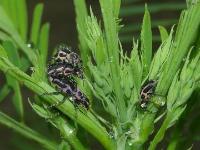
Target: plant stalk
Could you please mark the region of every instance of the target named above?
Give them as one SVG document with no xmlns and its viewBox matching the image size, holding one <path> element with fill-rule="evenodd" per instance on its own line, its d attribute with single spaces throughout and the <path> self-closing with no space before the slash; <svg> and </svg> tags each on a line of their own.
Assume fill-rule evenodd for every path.
<svg viewBox="0 0 200 150">
<path fill-rule="evenodd" d="M 5 114 L 1 112 L 0 113 L 0 123 L 10 128 L 11 128 L 22 135 L 37 142 L 42 145 L 42 146 L 48 150 L 53 150 L 57 149 L 57 145 L 59 144 L 53 143 L 55 142 L 49 140 L 45 137 L 37 132 L 28 127 L 23 124 L 16 121 Z"/>
<path fill-rule="evenodd" d="M 157 133 L 154 138 L 150 145 L 149 150 L 155 150 L 157 145 L 163 138 L 168 127 L 170 122 L 171 122 L 171 120 L 173 117 L 173 112 L 168 112 L 167 116 L 166 117 L 166 118 L 162 124 L 162 125 Z"/>
</svg>

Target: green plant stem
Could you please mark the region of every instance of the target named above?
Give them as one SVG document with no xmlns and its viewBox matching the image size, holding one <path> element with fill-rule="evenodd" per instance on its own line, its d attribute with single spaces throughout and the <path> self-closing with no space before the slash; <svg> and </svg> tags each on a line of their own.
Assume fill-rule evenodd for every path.
<svg viewBox="0 0 200 150">
<path fill-rule="evenodd" d="M 38 43 L 39 33 L 40 31 L 41 19 L 43 11 L 43 4 L 40 3 L 39 5 L 38 3 L 34 10 L 32 25 L 31 31 L 31 35 L 30 39 L 32 43 L 33 41 L 33 44 L 37 45 Z"/>
<path fill-rule="evenodd" d="M 11 128 L 22 135 L 37 142 L 43 146 L 45 148 L 49 150 L 55 150 L 57 148 L 57 144 L 52 141 L 48 140 L 48 139 L 37 132 L 31 129 L 23 124 L 22 124 L 18 122 L 1 112 L 0 113 L 0 123 L 10 128 Z"/>
<path fill-rule="evenodd" d="M 165 134 L 166 129 L 168 128 L 169 124 L 170 123 L 172 118 L 173 118 L 173 112 L 168 112 L 167 116 L 166 117 L 166 118 L 162 124 L 162 125 L 154 138 L 150 145 L 149 150 L 155 150 L 155 149 L 157 145 L 163 138 Z"/>
<path fill-rule="evenodd" d="M 34 103 L 33 104 L 29 101 L 33 109 L 37 114 L 43 118 L 44 118 L 49 121 L 52 125 L 53 126 L 57 128 L 60 132 L 62 136 L 66 142 L 71 144 L 72 147 L 76 150 L 85 150 L 84 146 L 83 145 L 76 136 L 76 128 L 69 123 L 66 119 L 66 117 L 61 115 L 55 116 L 54 112 L 52 112 L 46 108 L 45 108 Z M 35 100 L 38 101 L 38 100 L 39 99 Z M 47 107 L 46 104 L 45 107 Z M 37 98 L 39 98 L 38 96 Z"/>
<path fill-rule="evenodd" d="M 171 139 L 167 147 L 167 150 L 176 150 L 176 149 L 178 145 L 181 140 L 182 137 L 180 136 L 181 132 L 181 127 L 180 129 L 177 125 L 176 127 L 172 132 Z"/>
<path fill-rule="evenodd" d="M 61 117 L 56 120 L 58 121 L 56 121 L 59 128 L 63 137 L 66 141 L 70 143 L 75 150 L 86 150 L 83 145 L 77 137 L 76 135 L 76 131 L 75 128 L 72 127 L 68 124 L 66 124 L 66 121 L 62 118 Z"/>
<path fill-rule="evenodd" d="M 10 92 L 11 90 L 7 84 L 3 85 L 0 91 L 0 104 Z"/>
<path fill-rule="evenodd" d="M 90 112 L 85 112 L 88 114 L 84 114 L 79 111 L 75 109 L 72 103 L 68 101 L 65 102 L 65 103 L 59 106 L 57 106 L 58 109 L 66 115 L 78 123 L 95 137 L 96 137 L 103 146 L 108 150 L 110 150 L 114 149 L 114 143 L 113 143 L 104 127 L 103 128 L 100 124 Z M 0 62 L 0 69 L 2 70 L 24 84 L 27 87 L 39 95 L 41 95 L 45 93 L 49 93 L 55 90 L 52 87 L 47 84 L 43 82 L 38 82 L 14 66 L 6 59 L 1 57 Z M 49 96 L 44 96 L 44 100 L 52 105 L 56 103 L 57 101 L 61 101 L 63 96 L 59 95 L 58 96 L 52 95 L 47 95 Z"/>
</svg>

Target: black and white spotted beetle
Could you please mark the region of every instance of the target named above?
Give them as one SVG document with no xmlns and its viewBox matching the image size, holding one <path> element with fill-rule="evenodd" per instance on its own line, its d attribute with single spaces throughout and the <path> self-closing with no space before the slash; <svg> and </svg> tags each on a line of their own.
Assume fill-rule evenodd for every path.
<svg viewBox="0 0 200 150">
<path fill-rule="evenodd" d="M 146 108 L 148 103 L 149 103 L 151 96 L 154 94 L 156 85 L 157 85 L 157 81 L 155 80 L 149 80 L 148 82 L 143 85 L 141 90 L 140 93 L 140 99 L 141 99 L 140 103 L 140 107 L 144 109 Z"/>
<path fill-rule="evenodd" d="M 59 92 L 53 92 L 56 93 L 61 93 L 65 96 L 64 97 L 63 101 L 57 103 L 51 106 L 52 107 L 53 107 L 60 104 L 64 102 L 67 96 L 71 100 L 74 105 L 82 105 L 87 109 L 89 109 L 89 101 L 84 93 L 83 94 L 77 86 L 76 79 L 75 81 L 74 76 L 76 76 L 80 78 L 83 78 L 83 71 L 82 62 L 80 58 L 76 53 L 71 51 L 68 47 L 62 45 L 58 47 L 57 52 L 52 58 L 51 62 L 48 65 L 47 74 L 50 82 L 55 85 Z"/>
</svg>

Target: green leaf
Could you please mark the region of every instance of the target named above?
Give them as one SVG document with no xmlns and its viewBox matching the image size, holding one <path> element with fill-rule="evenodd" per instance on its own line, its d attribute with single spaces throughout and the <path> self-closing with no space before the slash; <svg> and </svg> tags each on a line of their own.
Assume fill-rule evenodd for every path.
<svg viewBox="0 0 200 150">
<path fill-rule="evenodd" d="M 118 107 L 119 115 L 119 122 L 123 123 L 126 119 L 126 109 L 125 102 L 123 99 L 123 94 L 121 90 L 120 84 L 115 84 L 118 83 L 120 80 L 120 76 L 115 76 L 120 74 L 119 69 L 119 45 L 118 40 L 119 42 L 118 33 L 118 29 L 119 27 L 117 22 L 116 21 L 117 19 L 114 13 L 115 12 L 115 8 L 113 5 L 113 1 L 111 0 L 101 0 L 100 2 L 101 10 L 103 18 L 105 31 L 105 41 L 107 45 L 107 56 L 111 63 L 110 62 L 110 67 L 112 83 L 113 91 L 116 96 L 116 106 Z"/>
<path fill-rule="evenodd" d="M 179 72 L 177 72 L 177 73 L 173 80 L 168 92 L 167 99 L 167 109 L 170 111 L 172 111 L 174 103 L 175 103 L 178 98 L 179 98 L 181 85 L 179 81 L 178 82 L 178 78 Z"/>
<path fill-rule="evenodd" d="M 97 19 L 94 15 L 91 8 L 90 13 L 91 13 L 91 17 L 88 17 L 86 21 L 87 33 L 87 37 L 85 37 L 87 44 L 90 49 L 97 64 L 97 66 L 101 65 L 103 62 L 107 61 L 106 50 L 105 40 L 103 36 L 103 34 L 99 25 L 97 21 Z"/>
<path fill-rule="evenodd" d="M 8 56 L 9 60 L 11 60 L 12 63 L 19 67 L 20 65 L 20 59 L 17 49 L 13 44 L 11 41 L 4 41 L 3 44 L 4 49 L 5 49 Z"/>
<path fill-rule="evenodd" d="M 35 112 L 41 117 L 47 119 L 53 118 L 53 113 L 50 113 L 50 112 L 46 110 L 42 107 L 34 103 L 32 104 L 29 99 L 29 103 Z"/>
<path fill-rule="evenodd" d="M 169 36 L 166 28 L 162 26 L 159 26 L 159 30 L 161 37 L 162 42 L 164 42 L 168 37 Z"/>
<path fill-rule="evenodd" d="M 196 1 L 192 0 L 186 0 L 186 3 L 188 8 L 194 5 L 195 4 L 196 4 L 200 1 L 198 0 L 194 0 Z"/>
<path fill-rule="evenodd" d="M 1 31 L 0 32 L 0 40 L 3 41 L 12 41 L 11 37 L 8 37 L 10 36 L 5 33 Z"/>
<path fill-rule="evenodd" d="M 148 150 L 155 150 L 158 143 L 164 138 L 165 132 L 166 131 L 169 124 L 173 116 L 173 112 L 169 112 L 171 113 L 168 113 L 164 121 L 158 131 L 155 136 L 151 142 L 149 147 Z"/>
<path fill-rule="evenodd" d="M 48 54 L 48 50 L 49 36 L 49 27 L 50 29 L 49 23 L 47 23 L 43 25 L 40 32 L 39 43 L 39 49 L 40 55 L 38 56 L 39 58 L 38 57 L 39 61 L 39 71 L 41 75 L 41 79 L 45 80 L 46 78 L 46 66 Z"/>
<path fill-rule="evenodd" d="M 143 143 L 147 140 L 149 135 L 147 134 L 152 133 L 153 129 L 153 124 L 148 123 L 151 122 L 152 118 L 156 117 L 153 115 L 155 114 L 148 114 L 150 115 L 146 115 L 142 118 L 141 122 L 140 131 L 140 137 L 139 135 L 141 142 L 142 143 Z"/>
<path fill-rule="evenodd" d="M 118 18 L 119 13 L 121 4 L 121 0 L 113 0 L 113 5 L 114 9 L 113 7 L 114 13 L 115 18 Z"/>
<path fill-rule="evenodd" d="M 17 46 L 21 47 L 20 48 L 20 50 L 22 50 L 33 64 L 36 63 L 36 56 L 34 52 L 29 48 L 27 46 L 20 36 L 12 23 L 12 22 L 7 15 L 1 6 L 0 7 L 0 29 L 1 29 L 5 32 L 9 34 L 14 41 L 16 42 Z"/>
<path fill-rule="evenodd" d="M 183 12 L 180 18 L 180 20 L 177 29 L 175 38 L 173 43 L 175 43 L 169 48 L 171 49 L 170 56 L 169 56 L 165 65 L 163 69 L 163 71 L 160 77 L 160 81 L 157 86 L 157 92 L 161 94 L 166 94 L 169 87 L 172 81 L 174 76 L 179 68 L 184 57 L 186 57 L 186 56 L 190 49 L 190 47 L 194 42 L 195 38 L 196 40 L 197 33 L 200 23 L 200 18 L 199 20 L 200 12 L 200 4 L 198 3 L 199 4 L 195 5 L 188 9 L 184 11 Z"/>
<path fill-rule="evenodd" d="M 27 37 L 28 25 L 27 10 L 26 4 L 26 0 L 17 0 L 16 3 L 16 12 L 15 12 L 17 16 L 18 24 L 19 28 L 19 32 L 24 42 L 25 41 L 26 43 Z"/>
<path fill-rule="evenodd" d="M 198 65 L 197 65 L 195 70 L 194 73 L 194 79 L 197 83 L 198 81 L 200 85 L 200 65 Z M 199 64 L 200 64 L 200 59 L 198 63 Z"/>
<path fill-rule="evenodd" d="M 119 51 L 118 42 L 118 34 L 117 30 L 118 26 L 116 22 L 116 19 L 113 13 L 114 9 L 113 3 L 112 0 L 102 0 L 101 2 L 100 0 L 101 9 L 103 17 L 105 31 L 106 37 L 106 41 L 108 49 L 108 55 L 111 59 L 112 56 L 113 64 L 116 65 L 117 65 L 119 61 L 119 54 L 118 49 Z M 119 67 L 116 67 L 116 71 L 117 69 Z"/>
<path fill-rule="evenodd" d="M 45 58 L 43 58 L 45 62 L 43 63 L 46 63 L 48 52 L 48 47 L 49 35 L 50 25 L 51 24 L 47 23 L 43 25 L 40 32 L 40 36 L 39 40 L 40 39 L 39 46 L 40 54 Z"/>
<path fill-rule="evenodd" d="M 32 78 L 33 77 L 39 81 L 47 81 L 46 76 L 46 66 L 48 54 L 48 50 L 49 34 L 50 27 L 49 23 L 45 23 L 47 24 L 44 24 L 40 30 L 40 35 L 39 32 L 37 36 L 39 36 L 37 40 L 38 40 L 39 55 L 38 53 L 37 58 L 37 62 L 39 62 L 34 65 L 34 73 L 32 74 Z M 42 5 L 40 6 L 41 5 L 37 6 L 41 9 Z M 36 8 L 37 12 L 38 11 L 37 9 L 39 8 Z M 38 25 L 38 29 L 39 31 L 39 27 Z M 37 27 L 37 24 L 36 25 Z"/>
<path fill-rule="evenodd" d="M 12 129 L 25 137 L 35 141 L 40 144 L 45 148 L 49 150 L 55 150 L 57 148 L 57 144 L 52 141 L 48 140 L 48 139 L 37 132 L 28 127 L 23 124 L 18 122 L 1 112 L 0 113 L 0 123 Z"/>
<path fill-rule="evenodd" d="M 148 73 L 149 70 L 152 57 L 152 37 L 151 24 L 151 20 L 149 12 L 147 8 L 147 6 L 145 6 L 145 12 L 143 20 L 142 30 L 141 33 L 141 45 L 142 57 L 143 73 L 143 77 L 146 77 Z"/>
<path fill-rule="evenodd" d="M 180 80 L 184 82 L 187 82 L 192 79 L 195 75 L 196 68 L 197 70 L 199 65 L 198 63 L 200 60 L 200 50 L 195 57 L 191 60 L 190 59 L 190 52 L 189 52 L 187 57 L 186 59 L 180 75 Z"/>
<path fill-rule="evenodd" d="M 38 42 L 39 38 L 39 34 L 41 22 L 42 15 L 43 9 L 43 4 L 37 4 L 34 10 L 32 23 L 31 30 L 31 35 L 30 39 L 32 43 L 33 41 L 33 44 L 37 45 L 39 41 Z"/>
<path fill-rule="evenodd" d="M 0 91 L 0 104 L 10 92 L 11 91 L 7 84 L 3 85 Z"/>
<path fill-rule="evenodd" d="M 173 29 L 172 27 L 169 37 L 165 40 L 166 41 L 162 43 L 158 49 L 155 55 L 154 56 L 153 61 L 152 59 L 149 75 L 149 79 L 157 79 L 163 70 L 164 65 L 166 62 L 169 56 L 171 51 L 170 50 L 171 45 L 172 47 L 173 41 L 172 43 L 173 33 Z"/>
<path fill-rule="evenodd" d="M 0 45 L 0 57 L 8 58 L 8 56 L 4 48 Z"/>
<path fill-rule="evenodd" d="M 6 75 L 8 76 L 6 76 L 8 85 L 9 86 L 13 89 L 14 93 L 13 97 L 12 98 L 13 103 L 16 110 L 21 120 L 22 121 L 24 117 L 24 112 L 22 96 L 20 88 L 19 82 L 14 79 L 10 76 Z M 19 67 L 20 65 L 20 60 L 19 56 L 17 52 L 17 50 L 11 42 L 7 41 L 6 40 L 3 44 L 3 46 L 7 52 L 8 56 L 8 57 L 11 61 L 14 64 Z"/>
<path fill-rule="evenodd" d="M 81 53 L 81 59 L 82 57 L 84 68 L 85 66 L 87 70 L 87 65 L 89 53 L 89 49 L 85 41 L 84 36 L 87 35 L 86 25 L 85 23 L 86 19 L 88 16 L 87 8 L 86 5 L 85 0 L 74 0 L 74 3 L 76 15 L 76 25 L 77 23 L 78 36 L 80 44 L 79 46 Z M 86 69 L 86 72 L 88 75 L 87 71 Z"/>
<path fill-rule="evenodd" d="M 186 107 L 186 105 L 182 107 L 178 107 L 177 109 L 173 110 L 173 117 L 170 122 L 167 128 L 169 128 L 174 125 L 179 118 L 180 118 L 181 114 L 185 111 Z"/>
<path fill-rule="evenodd" d="M 9 5 L 10 17 L 16 29 L 18 28 L 18 21 L 17 18 L 18 20 L 17 15 L 17 11 L 18 11 L 16 6 L 17 2 L 18 1 L 13 1 L 9 0 Z"/>
<path fill-rule="evenodd" d="M 59 145 L 58 150 L 71 150 L 71 148 L 69 144 L 65 141 L 63 140 Z"/>
<path fill-rule="evenodd" d="M 130 66 L 131 68 L 129 69 L 133 72 L 131 73 L 134 86 L 134 95 L 135 95 L 134 97 L 135 103 L 138 99 L 139 95 L 138 95 L 140 91 L 142 82 L 142 65 L 141 63 L 139 54 L 138 49 L 138 43 L 133 43 L 133 48 L 131 53 Z M 132 101 L 131 103 L 133 103 Z"/>
<path fill-rule="evenodd" d="M 29 69 L 30 69 L 30 62 L 27 58 L 23 57 L 22 58 L 21 56 L 20 61 L 21 64 L 19 68 L 21 68 L 21 70 L 26 71 Z"/>
</svg>

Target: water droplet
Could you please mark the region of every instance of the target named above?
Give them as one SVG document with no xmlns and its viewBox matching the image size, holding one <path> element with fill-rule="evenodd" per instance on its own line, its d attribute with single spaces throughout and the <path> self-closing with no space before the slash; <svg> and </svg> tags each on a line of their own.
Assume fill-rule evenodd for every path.
<svg viewBox="0 0 200 150">
<path fill-rule="evenodd" d="M 165 102 L 163 100 L 161 103 L 161 106 L 164 106 L 165 104 Z"/>
<path fill-rule="evenodd" d="M 129 141 L 128 144 L 130 146 L 134 145 L 133 144 L 133 142 Z"/>
<path fill-rule="evenodd" d="M 69 133 L 72 134 L 73 132 L 73 130 L 70 130 Z"/>
<path fill-rule="evenodd" d="M 30 67 L 30 70 L 33 74 L 35 72 L 35 68 L 34 67 Z"/>
<path fill-rule="evenodd" d="M 114 133 L 115 132 L 111 131 L 109 132 L 109 136 L 112 140 L 113 139 L 115 138 Z"/>
<path fill-rule="evenodd" d="M 28 48 L 31 48 L 32 46 L 29 42 L 27 45 Z"/>
<path fill-rule="evenodd" d="M 30 42 L 28 44 L 27 42 L 27 47 L 29 48 L 33 48 L 31 49 L 35 48 L 35 47 L 34 43 Z"/>
</svg>

